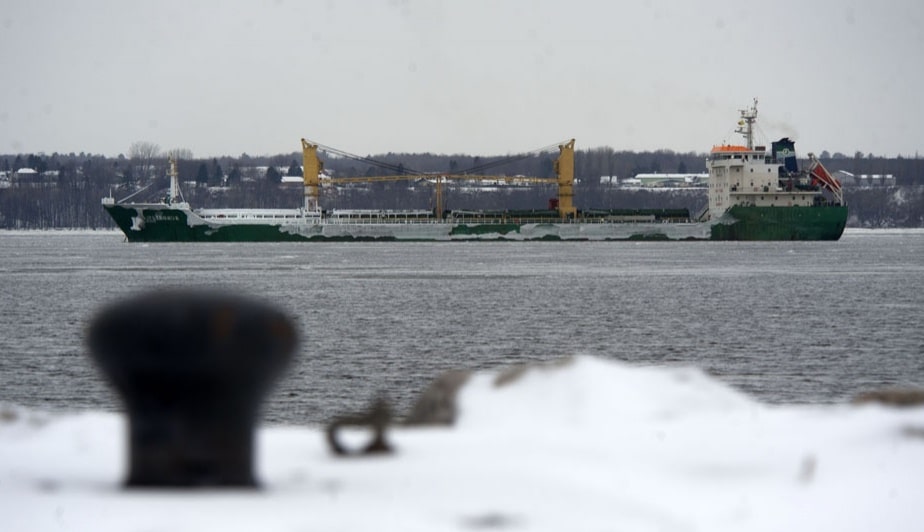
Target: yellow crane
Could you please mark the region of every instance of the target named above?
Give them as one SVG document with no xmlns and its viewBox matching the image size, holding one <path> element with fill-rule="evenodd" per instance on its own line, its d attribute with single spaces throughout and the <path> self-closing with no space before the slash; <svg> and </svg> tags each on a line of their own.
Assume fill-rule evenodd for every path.
<svg viewBox="0 0 924 532">
<path fill-rule="evenodd" d="M 423 174 L 419 173 L 356 177 L 334 178 L 327 180 L 332 184 L 412 180 L 426 180 L 435 182 L 436 196 L 436 214 L 440 219 L 443 213 L 442 186 L 446 180 L 488 180 L 549 184 L 558 184 L 558 201 L 557 208 L 562 219 L 573 218 L 577 212 L 573 204 L 574 164 L 574 147 L 575 139 L 558 146 L 560 153 L 554 164 L 555 178 L 520 176 L 475 175 L 451 173 Z M 321 184 L 320 175 L 323 169 L 323 163 L 319 158 L 317 153 L 319 148 L 348 156 L 361 161 L 380 164 L 367 158 L 354 156 L 313 143 L 301 138 L 303 153 L 303 178 L 306 210 L 317 212 L 320 208 L 320 194 Z M 399 169 L 390 165 L 383 165 L 387 168 Z"/>
</svg>

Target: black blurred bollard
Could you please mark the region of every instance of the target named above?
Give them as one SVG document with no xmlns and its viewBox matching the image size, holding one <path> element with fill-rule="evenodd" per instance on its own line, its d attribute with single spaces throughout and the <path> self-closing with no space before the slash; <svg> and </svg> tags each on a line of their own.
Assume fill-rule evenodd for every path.
<svg viewBox="0 0 924 532">
<path fill-rule="evenodd" d="M 253 471 L 253 444 L 261 400 L 289 362 L 297 344 L 297 333 L 290 319 L 273 307 L 237 296 L 215 292 L 178 289 L 145 293 L 116 303 L 102 310 L 90 325 L 87 341 L 93 358 L 121 396 L 129 414 L 130 468 L 126 486 L 153 487 L 257 486 Z"/>
</svg>

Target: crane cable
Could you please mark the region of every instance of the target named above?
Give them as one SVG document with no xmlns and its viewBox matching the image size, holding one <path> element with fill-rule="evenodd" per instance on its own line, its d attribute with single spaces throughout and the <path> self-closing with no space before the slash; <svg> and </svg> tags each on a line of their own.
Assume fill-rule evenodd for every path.
<svg viewBox="0 0 924 532">
<path fill-rule="evenodd" d="M 364 163 L 394 172 L 399 175 L 408 174 L 422 174 L 424 173 L 402 166 L 404 165 L 397 165 L 354 154 L 318 143 L 308 140 L 306 141 L 314 144 L 321 150 L 327 153 Z"/>
<path fill-rule="evenodd" d="M 401 165 L 396 165 L 371 158 L 354 154 L 318 143 L 308 140 L 310 143 L 314 144 L 321 150 L 327 153 L 350 159 L 394 172 L 399 175 L 409 174 L 414 175 L 425 175 L 427 174 Z M 530 151 L 474 166 L 465 170 L 449 172 L 445 175 L 463 175 L 470 174 L 501 166 L 529 158 L 537 154 L 545 152 L 558 147 L 568 141 L 561 141 L 563 142 L 553 144 Z"/>
<path fill-rule="evenodd" d="M 451 172 L 447 175 L 463 175 L 482 171 L 526 159 L 535 155 L 558 147 L 566 142 L 561 142 L 527 152 L 506 157 L 501 159 L 475 166 L 466 170 L 461 171 Z"/>
</svg>

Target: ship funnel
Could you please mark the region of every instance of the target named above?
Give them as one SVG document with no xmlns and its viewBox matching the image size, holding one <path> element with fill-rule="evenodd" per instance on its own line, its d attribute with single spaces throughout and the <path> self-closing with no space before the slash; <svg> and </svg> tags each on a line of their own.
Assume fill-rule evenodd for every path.
<svg viewBox="0 0 924 532">
<path fill-rule="evenodd" d="M 794 142 L 788 138 L 783 138 L 772 143 L 772 155 L 777 162 L 783 164 L 787 172 L 798 172 L 798 168 L 795 148 L 794 147 Z"/>
</svg>

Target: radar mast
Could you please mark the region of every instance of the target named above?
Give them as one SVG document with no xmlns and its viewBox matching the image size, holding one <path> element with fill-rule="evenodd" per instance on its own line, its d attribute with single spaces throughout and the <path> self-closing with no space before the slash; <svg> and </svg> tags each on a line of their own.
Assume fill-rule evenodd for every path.
<svg viewBox="0 0 924 532">
<path fill-rule="evenodd" d="M 758 100 L 754 97 L 752 108 L 740 110 L 741 118 L 738 123 L 738 128 L 736 129 L 736 133 L 742 134 L 746 140 L 747 150 L 754 150 L 753 139 L 753 129 L 757 114 L 757 106 Z"/>
</svg>

